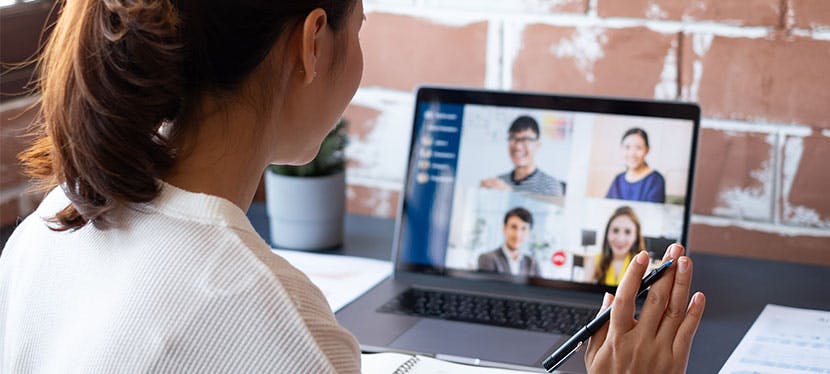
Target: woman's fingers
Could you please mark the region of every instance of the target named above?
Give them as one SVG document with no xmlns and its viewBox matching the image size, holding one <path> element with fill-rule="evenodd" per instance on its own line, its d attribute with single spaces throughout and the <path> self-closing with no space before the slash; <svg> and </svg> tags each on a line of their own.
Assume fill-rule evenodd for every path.
<svg viewBox="0 0 830 374">
<path fill-rule="evenodd" d="M 585 355 L 585 360 L 586 366 L 590 367 L 590 364 L 593 360 L 598 350 L 604 343 L 608 330 L 608 322 L 599 329 L 592 336 L 589 340 Z M 606 309 L 610 307 L 615 297 L 609 293 L 605 293 L 601 307 L 597 315 L 603 313 Z"/>
<path fill-rule="evenodd" d="M 692 297 L 684 318 L 678 329 L 674 339 L 672 348 L 675 358 L 682 359 L 687 363 L 692 341 L 699 325 L 705 306 L 706 301 L 703 293 L 698 292 Z"/>
<path fill-rule="evenodd" d="M 687 308 L 693 271 L 693 264 L 690 258 L 683 256 L 677 259 L 676 273 L 673 287 L 670 298 L 658 330 L 656 335 L 668 338 L 675 335 L 679 326 L 683 321 L 686 315 Z"/>
<path fill-rule="evenodd" d="M 640 314 L 638 322 L 638 329 L 642 330 L 648 336 L 656 335 L 666 310 L 668 301 L 674 292 L 673 288 L 675 285 L 675 277 L 678 267 L 677 260 L 683 253 L 683 247 L 679 244 L 673 244 L 667 250 L 663 260 L 671 260 L 675 261 L 664 273 L 660 279 L 652 286 L 649 292 Z M 682 310 L 681 316 L 685 313 L 686 301 L 684 298 L 681 306 Z"/>
<path fill-rule="evenodd" d="M 635 299 L 648 263 L 648 257 L 647 253 L 643 251 L 638 254 L 634 257 L 625 273 L 616 293 L 613 304 L 613 310 L 611 314 L 610 330 L 624 333 L 630 330 L 634 327 Z"/>
</svg>

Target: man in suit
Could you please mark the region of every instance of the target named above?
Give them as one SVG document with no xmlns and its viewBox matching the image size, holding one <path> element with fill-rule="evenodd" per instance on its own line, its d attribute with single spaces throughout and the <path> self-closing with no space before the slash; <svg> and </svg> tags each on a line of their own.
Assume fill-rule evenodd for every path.
<svg viewBox="0 0 830 374">
<path fill-rule="evenodd" d="M 533 217 L 529 211 L 521 207 L 517 207 L 507 212 L 504 218 L 503 230 L 505 239 L 504 243 L 498 248 L 482 254 L 478 257 L 478 270 L 520 276 L 539 276 L 539 270 L 538 263 L 530 256 L 521 253 L 521 250 L 528 238 L 533 224 Z"/>
</svg>

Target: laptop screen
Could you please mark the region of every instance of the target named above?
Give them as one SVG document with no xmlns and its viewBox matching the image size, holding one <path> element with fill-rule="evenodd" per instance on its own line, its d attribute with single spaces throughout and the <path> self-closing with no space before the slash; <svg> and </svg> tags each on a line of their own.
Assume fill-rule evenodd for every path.
<svg viewBox="0 0 830 374">
<path fill-rule="evenodd" d="M 399 270 L 480 279 L 494 279 L 558 287 L 607 289 L 616 286 L 633 255 L 643 249 L 651 253 L 655 266 L 671 242 L 685 243 L 689 216 L 692 174 L 700 108 L 689 104 L 434 88 L 422 88 L 418 91 L 408 170 L 399 224 L 396 262 Z"/>
</svg>

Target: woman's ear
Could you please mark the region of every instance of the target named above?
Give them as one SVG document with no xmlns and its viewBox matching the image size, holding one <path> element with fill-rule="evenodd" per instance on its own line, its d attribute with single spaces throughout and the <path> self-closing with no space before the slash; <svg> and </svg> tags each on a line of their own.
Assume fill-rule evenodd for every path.
<svg viewBox="0 0 830 374">
<path fill-rule="evenodd" d="M 301 63 L 302 65 L 303 82 L 308 86 L 314 80 L 317 74 L 317 63 L 319 58 L 323 36 L 327 28 L 327 16 L 325 11 L 321 8 L 316 8 L 308 14 L 303 24 L 302 37 Z"/>
</svg>

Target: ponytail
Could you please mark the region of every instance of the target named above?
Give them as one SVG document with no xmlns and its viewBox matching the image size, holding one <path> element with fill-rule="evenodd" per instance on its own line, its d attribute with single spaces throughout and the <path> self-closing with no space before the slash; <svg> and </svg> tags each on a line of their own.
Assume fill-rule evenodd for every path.
<svg viewBox="0 0 830 374">
<path fill-rule="evenodd" d="M 52 218 L 56 230 L 78 229 L 91 221 L 96 227 L 105 228 L 111 225 L 106 214 L 122 202 L 146 202 L 157 196 L 160 187 L 156 182 L 173 164 L 173 153 L 170 143 L 158 132 L 162 122 L 175 119 L 180 109 L 183 95 L 181 49 L 178 33 L 179 16 L 168 1 L 130 0 L 82 0 L 66 2 L 39 64 L 40 116 L 35 126 L 36 140 L 20 157 L 28 174 L 39 180 L 45 189 L 61 185 L 72 203 Z"/>
<path fill-rule="evenodd" d="M 91 222 L 100 229 L 113 225 L 107 213 L 121 205 L 152 201 L 159 193 L 158 179 L 163 179 L 173 166 L 178 148 L 186 144 L 184 137 L 193 133 L 187 119 L 202 94 L 235 90 L 265 58 L 279 37 L 314 9 L 324 8 L 331 28 L 338 33 L 357 0 L 241 0 L 235 1 L 167 0 L 78 0 L 63 2 L 63 9 L 39 62 L 40 113 L 33 127 L 34 143 L 19 156 L 27 174 L 37 180 L 45 191 L 61 185 L 71 203 L 51 220 L 55 230 L 75 230 Z"/>
</svg>

